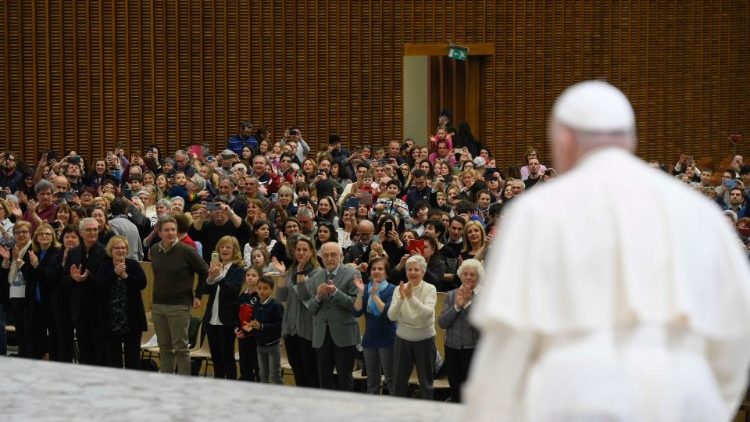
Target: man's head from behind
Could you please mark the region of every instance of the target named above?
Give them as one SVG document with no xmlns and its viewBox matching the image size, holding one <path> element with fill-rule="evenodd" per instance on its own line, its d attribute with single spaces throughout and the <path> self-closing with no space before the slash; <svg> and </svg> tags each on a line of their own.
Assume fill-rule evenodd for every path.
<svg viewBox="0 0 750 422">
<path fill-rule="evenodd" d="M 635 147 L 635 119 L 632 107 L 626 96 L 617 88 L 605 82 L 599 81 L 585 81 L 569 87 L 558 99 L 553 108 L 550 135 L 554 166 L 558 172 L 570 170 L 584 154 L 592 150 L 604 147 L 620 147 L 632 152 Z"/>
</svg>

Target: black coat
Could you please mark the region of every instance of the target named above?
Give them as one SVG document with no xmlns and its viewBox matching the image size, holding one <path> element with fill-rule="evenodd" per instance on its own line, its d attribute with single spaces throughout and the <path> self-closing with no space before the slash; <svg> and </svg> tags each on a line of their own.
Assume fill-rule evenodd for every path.
<svg viewBox="0 0 750 422">
<path fill-rule="evenodd" d="M 127 277 L 124 281 L 127 288 L 127 317 L 130 334 L 145 331 L 147 330 L 147 324 L 142 296 L 142 290 L 146 288 L 147 284 L 146 275 L 138 261 L 131 259 L 125 259 Z M 97 291 L 100 302 L 103 306 L 103 314 L 106 332 L 110 333 L 111 310 L 109 306 L 111 298 L 111 291 L 118 278 L 114 270 L 114 265 L 112 260 L 108 259 L 100 265 L 93 278 L 94 285 Z"/>
<path fill-rule="evenodd" d="M 71 309 L 71 317 L 74 323 L 81 318 L 101 318 L 101 304 L 97 296 L 93 281 L 93 276 L 105 261 L 110 260 L 103 245 L 97 242 L 91 248 L 88 252 L 88 256 L 82 271 L 89 270 L 89 277 L 85 280 L 79 283 L 72 279 L 70 272 L 72 265 L 80 265 L 84 261 L 85 253 L 83 244 L 70 251 L 63 272 L 63 285 L 68 287 L 70 295 Z"/>
<path fill-rule="evenodd" d="M 45 306 L 49 307 L 56 303 L 62 289 L 61 282 L 61 275 L 62 249 L 55 247 L 50 247 L 40 260 L 38 266 L 28 275 L 33 279 L 34 287 L 39 284 L 41 295 L 41 301 Z M 36 253 L 40 256 L 42 254 Z"/>
<path fill-rule="evenodd" d="M 242 266 L 233 263 L 228 270 L 224 278 L 215 284 L 205 284 L 201 294 L 209 294 L 209 297 L 203 319 L 204 323 L 209 323 L 211 316 L 211 312 L 216 296 L 217 287 L 222 286 L 219 290 L 219 306 L 218 313 L 219 319 L 223 325 L 234 327 L 238 325 L 239 311 L 238 297 L 243 283 L 244 283 L 245 272 Z"/>
</svg>

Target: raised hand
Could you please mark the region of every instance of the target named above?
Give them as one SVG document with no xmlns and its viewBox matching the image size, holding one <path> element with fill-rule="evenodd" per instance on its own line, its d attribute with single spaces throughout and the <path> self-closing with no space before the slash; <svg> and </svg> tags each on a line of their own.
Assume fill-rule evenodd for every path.
<svg viewBox="0 0 750 422">
<path fill-rule="evenodd" d="M 39 259 L 35 252 L 34 251 L 30 249 L 29 252 L 29 260 L 33 268 L 37 268 L 39 263 Z"/>
<path fill-rule="evenodd" d="M 286 272 L 286 268 L 284 263 L 280 261 L 275 257 L 271 257 L 271 263 L 274 268 L 281 274 L 285 274 Z"/>
<path fill-rule="evenodd" d="M 360 295 L 364 294 L 365 285 L 364 284 L 362 280 L 362 279 L 357 278 L 353 280 L 356 287 L 360 294 Z"/>
<path fill-rule="evenodd" d="M 89 270 L 81 271 L 81 266 L 79 265 L 75 265 L 75 264 L 71 266 L 70 273 L 73 280 L 79 283 L 84 281 L 88 278 L 89 274 Z"/>
<path fill-rule="evenodd" d="M 121 262 L 116 264 L 114 270 L 116 275 L 117 275 L 121 278 L 127 278 L 126 270 L 126 266 L 125 262 Z"/>
</svg>

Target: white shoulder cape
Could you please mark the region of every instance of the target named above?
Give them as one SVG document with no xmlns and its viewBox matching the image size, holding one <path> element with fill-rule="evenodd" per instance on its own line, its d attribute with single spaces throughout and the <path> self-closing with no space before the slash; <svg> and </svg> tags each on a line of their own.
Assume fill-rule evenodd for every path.
<svg viewBox="0 0 750 422">
<path fill-rule="evenodd" d="M 609 148 L 591 153 L 573 170 L 554 181 L 537 186 L 511 204 L 500 226 L 500 233 L 489 253 L 489 262 L 482 295 L 473 314 L 473 322 L 484 329 L 501 322 L 516 329 L 551 334 L 605 328 L 638 321 L 653 323 L 680 323 L 711 338 L 735 338 L 750 333 L 750 264 L 726 218 L 710 200 L 642 162 L 624 150 Z"/>
</svg>

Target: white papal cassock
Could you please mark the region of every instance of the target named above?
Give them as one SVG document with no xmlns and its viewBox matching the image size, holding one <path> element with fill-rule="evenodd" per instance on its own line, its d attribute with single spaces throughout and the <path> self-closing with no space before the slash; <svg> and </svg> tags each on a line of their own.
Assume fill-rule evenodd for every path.
<svg viewBox="0 0 750 422">
<path fill-rule="evenodd" d="M 586 155 L 573 170 L 558 179 L 534 188 L 511 204 L 501 225 L 499 239 L 491 249 L 484 291 L 472 316 L 483 335 L 467 387 L 468 419 L 472 421 L 727 421 L 733 416 L 745 391 L 750 352 L 750 265 L 726 219 L 715 204 L 619 148 L 603 148 Z"/>
</svg>

